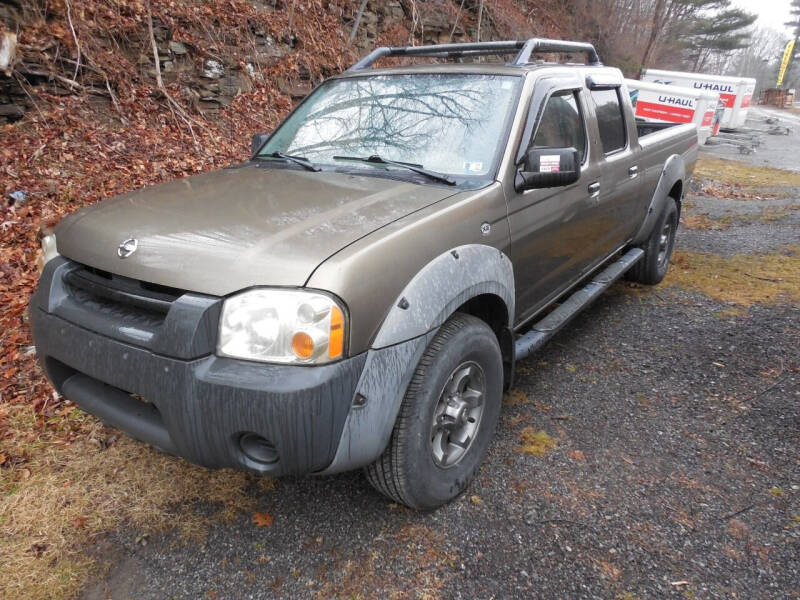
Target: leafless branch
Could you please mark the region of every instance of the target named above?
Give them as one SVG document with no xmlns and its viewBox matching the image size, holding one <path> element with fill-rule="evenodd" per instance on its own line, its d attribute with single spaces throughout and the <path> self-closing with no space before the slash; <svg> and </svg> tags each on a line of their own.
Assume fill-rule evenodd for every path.
<svg viewBox="0 0 800 600">
<path fill-rule="evenodd" d="M 77 78 L 81 64 L 81 47 L 71 17 L 71 5 L 70 0 L 65 0 L 67 20 L 77 49 L 77 56 L 73 78 L 74 83 L 77 79 Z"/>
<path fill-rule="evenodd" d="M 148 22 L 148 31 L 152 49 L 155 66 L 156 83 L 165 98 L 170 109 L 174 117 L 177 116 L 185 123 L 193 139 L 195 147 L 200 147 L 192 125 L 193 124 L 201 125 L 189 116 L 181 105 L 169 95 L 163 82 L 160 66 L 160 62 L 158 52 L 158 47 L 155 39 L 152 16 L 150 0 L 146 2 Z"/>
<path fill-rule="evenodd" d="M 362 0 L 356 15 L 355 19 L 349 38 L 348 43 L 352 43 L 356 36 L 358 28 L 368 1 L 369 0 Z"/>
<path fill-rule="evenodd" d="M 454 33 L 458 24 L 461 15 L 465 0 L 461 0 L 461 1 L 453 26 L 449 35 L 448 41 L 452 41 Z"/>
<path fill-rule="evenodd" d="M 480 0 L 479 7 L 477 26 L 477 39 L 476 41 L 480 42 L 481 34 L 482 18 L 484 10 L 484 0 Z"/>
</svg>

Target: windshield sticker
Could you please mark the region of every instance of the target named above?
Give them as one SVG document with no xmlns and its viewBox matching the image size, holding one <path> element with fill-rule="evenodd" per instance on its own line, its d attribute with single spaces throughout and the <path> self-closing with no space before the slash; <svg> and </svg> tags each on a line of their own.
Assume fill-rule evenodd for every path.
<svg viewBox="0 0 800 600">
<path fill-rule="evenodd" d="M 477 161 L 473 162 L 465 161 L 464 164 L 464 170 L 467 172 L 483 172 L 483 163 Z"/>
<path fill-rule="evenodd" d="M 560 155 L 541 155 L 540 157 L 539 172 L 544 173 L 552 173 L 560 171 Z"/>
</svg>

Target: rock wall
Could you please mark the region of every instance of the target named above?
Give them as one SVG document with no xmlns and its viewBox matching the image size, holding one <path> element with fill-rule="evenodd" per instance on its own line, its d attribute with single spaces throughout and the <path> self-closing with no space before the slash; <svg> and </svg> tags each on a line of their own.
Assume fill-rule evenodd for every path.
<svg viewBox="0 0 800 600">
<path fill-rule="evenodd" d="M 33 107 L 38 92 L 51 98 L 69 94 L 84 94 L 98 101 L 116 102 L 128 82 L 155 81 L 158 67 L 165 85 L 179 88 L 185 106 L 212 119 L 238 95 L 268 82 L 293 101 L 303 98 L 321 79 L 345 68 L 352 60 L 379 45 L 433 44 L 505 37 L 487 2 L 480 20 L 477 16 L 480 0 L 370 0 L 363 5 L 361 0 L 246 0 L 250 13 L 233 22 L 227 12 L 234 2 L 193 0 L 180 4 L 195 11 L 176 14 L 176 3 L 153 0 L 152 34 L 157 50 L 157 65 L 153 55 L 149 24 L 142 13 L 125 15 L 126 2 L 109 0 L 124 18 L 121 28 L 97 28 L 106 4 L 93 0 L 3 0 L 0 11 L 0 41 L 14 48 L 3 65 L 4 46 L 0 45 L 0 124 L 19 120 Z M 295 30 L 302 24 L 313 36 L 322 14 L 336 31 L 323 31 L 330 43 L 317 43 L 311 54 L 309 37 L 298 36 Z M 525 22 L 521 12 L 515 22 Z M 200 14 L 207 22 L 196 22 Z"/>
</svg>

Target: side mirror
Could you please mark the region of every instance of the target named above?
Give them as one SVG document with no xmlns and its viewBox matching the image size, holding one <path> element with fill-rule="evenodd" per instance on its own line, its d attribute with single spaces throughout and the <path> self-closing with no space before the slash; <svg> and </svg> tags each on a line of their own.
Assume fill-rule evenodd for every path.
<svg viewBox="0 0 800 600">
<path fill-rule="evenodd" d="M 571 148 L 534 148 L 527 151 L 518 174 L 516 185 L 518 191 L 545 188 L 565 186 L 578 181 L 580 174 L 580 157 L 577 149 Z"/>
<path fill-rule="evenodd" d="M 261 133 L 259 134 L 253 134 L 251 142 L 251 156 L 255 155 L 268 138 L 268 134 Z"/>
</svg>

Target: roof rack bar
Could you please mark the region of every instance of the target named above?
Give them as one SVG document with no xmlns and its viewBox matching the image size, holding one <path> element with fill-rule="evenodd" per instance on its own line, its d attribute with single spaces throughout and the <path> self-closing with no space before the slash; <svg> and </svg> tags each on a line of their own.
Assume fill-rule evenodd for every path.
<svg viewBox="0 0 800 600">
<path fill-rule="evenodd" d="M 564 53 L 582 53 L 586 54 L 588 64 L 594 66 L 598 66 L 602 64 L 596 51 L 593 45 L 589 43 L 567 41 L 538 38 L 532 38 L 527 40 L 515 59 L 512 64 L 517 65 L 523 65 L 530 62 L 530 58 L 533 53 L 547 53 L 551 52 Z"/>
<path fill-rule="evenodd" d="M 459 43 L 430 45 L 425 46 L 389 47 L 378 47 L 347 70 L 352 71 L 364 69 L 370 66 L 382 57 L 389 56 L 419 56 L 442 57 L 455 57 L 467 55 L 482 55 L 511 53 L 519 51 L 526 43 L 522 41 L 495 41 L 493 42 Z"/>
<path fill-rule="evenodd" d="M 533 53 L 541 52 L 586 53 L 589 65 L 601 65 L 600 60 L 595 49 L 591 44 L 538 38 L 532 38 L 524 41 L 501 41 L 443 44 L 423 46 L 391 47 L 381 47 L 377 48 L 350 67 L 347 71 L 356 71 L 365 69 L 369 67 L 382 57 L 391 56 L 418 56 L 456 58 L 464 56 L 497 55 L 518 52 L 511 65 L 520 66 L 528 63 Z"/>
</svg>

